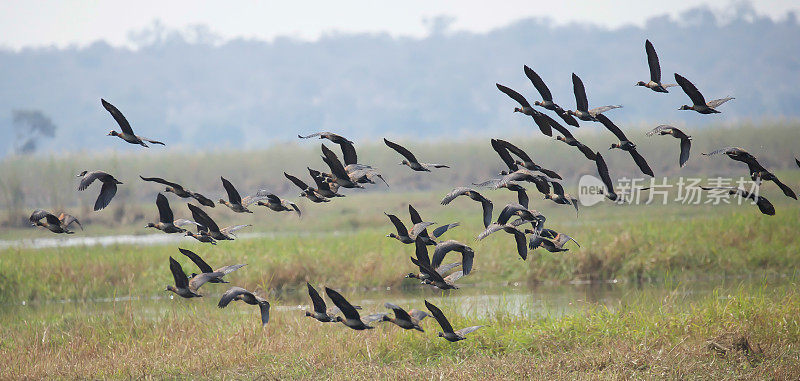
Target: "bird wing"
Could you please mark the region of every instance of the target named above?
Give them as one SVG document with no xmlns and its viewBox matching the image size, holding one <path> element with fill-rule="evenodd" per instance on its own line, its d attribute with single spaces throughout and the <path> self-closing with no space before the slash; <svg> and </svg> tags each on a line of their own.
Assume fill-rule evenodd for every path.
<svg viewBox="0 0 800 381">
<path fill-rule="evenodd" d="M 762 197 L 758 197 L 756 201 L 756 203 L 759 209 L 763 214 L 768 215 L 775 215 L 775 211 L 774 207 L 766 198 Z"/>
<path fill-rule="evenodd" d="M 417 210 L 412 206 L 414 205 L 409 204 L 409 213 L 412 223 L 415 224 L 423 222 L 422 218 L 421 217 Z"/>
<path fill-rule="evenodd" d="M 179 248 L 179 250 L 182 254 L 186 256 L 196 264 L 202 273 L 210 273 L 215 271 L 208 265 L 200 256 L 195 253 L 187 249 Z"/>
<path fill-rule="evenodd" d="M 520 204 L 513 203 L 509 203 L 502 209 L 499 215 L 497 220 L 497 224 L 502 225 L 506 224 L 510 218 L 518 212 L 522 210 L 528 210 Z"/>
<path fill-rule="evenodd" d="M 680 167 L 684 167 L 690 156 L 691 140 L 687 138 L 682 138 L 680 144 L 680 157 L 679 161 Z"/>
<path fill-rule="evenodd" d="M 97 198 L 94 206 L 94 210 L 97 211 L 107 207 L 113 198 L 117 191 L 116 183 L 112 182 L 103 182 L 100 193 Z"/>
<path fill-rule="evenodd" d="M 164 145 L 166 144 L 162 142 L 155 140 L 140 136 L 135 136 L 139 139 L 153 144 Z"/>
<path fill-rule="evenodd" d="M 595 161 L 597 166 L 598 174 L 606 188 L 606 192 L 610 194 L 615 194 L 613 184 L 610 176 L 608 167 L 601 154 L 598 151 L 595 156 Z"/>
<path fill-rule="evenodd" d="M 326 293 L 336 306 L 341 310 L 343 314 L 347 319 L 351 319 L 360 320 L 360 316 L 358 312 L 341 294 L 334 290 L 327 287 L 325 289 Z"/>
<path fill-rule="evenodd" d="M 203 210 L 196 206 L 192 204 L 187 204 L 192 214 L 194 220 L 208 230 L 216 232 L 219 232 L 220 230 L 218 226 Z"/>
<path fill-rule="evenodd" d="M 487 226 L 485 230 L 479 234 L 476 238 L 477 240 L 481 240 L 485 238 L 489 235 L 495 232 L 503 229 L 504 225 L 499 224 L 495 223 L 492 223 Z"/>
<path fill-rule="evenodd" d="M 648 62 L 650 73 L 650 78 L 652 82 L 661 83 L 661 70 L 657 54 L 652 44 L 649 40 L 646 40 L 645 45 Z"/>
<path fill-rule="evenodd" d="M 521 188 L 516 190 L 519 204 L 525 208 L 528 208 L 529 203 L 529 199 L 526 191 L 525 188 L 519 187 Z M 487 220 L 486 211 L 484 211 L 484 221 L 486 227 Z M 489 223 L 491 222 L 491 210 L 490 208 L 488 219 Z"/>
<path fill-rule="evenodd" d="M 507 149 L 502 145 L 501 145 L 497 139 L 491 139 L 491 144 L 493 148 L 498 154 L 502 160 L 508 167 L 511 172 L 515 171 L 519 168 L 515 161 L 511 156 Z"/>
<path fill-rule="evenodd" d="M 428 249 L 423 239 L 417 238 L 415 241 L 415 251 L 416 259 L 422 267 L 432 267 L 430 258 L 428 254 Z"/>
<path fill-rule="evenodd" d="M 588 111 L 588 102 L 586 94 L 584 85 L 581 79 L 574 73 L 572 73 L 573 90 L 576 100 L 576 109 L 583 111 Z"/>
<path fill-rule="evenodd" d="M 553 193 L 555 194 L 563 197 L 565 194 L 565 192 L 561 184 L 557 182 L 552 182 Z"/>
<path fill-rule="evenodd" d="M 552 136 L 552 131 L 551 126 L 548 119 L 544 118 L 545 114 L 539 112 L 533 109 L 533 113 L 532 117 L 542 133 L 547 136 Z"/>
<path fill-rule="evenodd" d="M 594 108 L 590 110 L 589 111 L 590 115 L 595 116 L 599 115 L 607 111 L 618 108 L 622 108 L 622 105 L 605 105 L 607 106 L 602 106 Z"/>
<path fill-rule="evenodd" d="M 30 223 L 34 223 L 44 218 L 48 215 L 52 215 L 51 213 L 41 209 L 38 209 L 33 212 L 29 218 Z M 58 220 L 58 218 L 55 219 Z"/>
<path fill-rule="evenodd" d="M 122 132 L 127 134 L 134 135 L 132 128 L 127 120 L 121 112 L 113 105 L 101 98 L 101 102 L 103 106 L 112 116 L 121 128 Z"/>
<path fill-rule="evenodd" d="M 454 223 L 452 223 L 445 225 L 440 226 L 433 230 L 432 235 L 436 238 L 440 237 L 442 235 L 451 228 L 457 227 L 461 224 L 457 222 Z"/>
<path fill-rule="evenodd" d="M 485 227 L 491 223 L 493 210 L 493 204 L 489 199 L 484 198 L 481 202 L 482 206 L 483 216 L 483 222 Z M 525 194 L 524 189 L 521 194 Z"/>
<path fill-rule="evenodd" d="M 44 217 L 47 221 L 48 225 L 58 226 L 61 225 L 61 220 L 57 217 L 51 213 L 47 213 Z"/>
<path fill-rule="evenodd" d="M 514 235 L 516 243 L 519 256 L 524 260 L 528 259 L 527 258 L 527 251 L 528 249 L 527 244 L 527 240 L 525 234 L 517 229 L 512 227 L 505 227 L 504 230 Z"/>
<path fill-rule="evenodd" d="M 580 127 L 578 122 L 573 116 L 568 114 L 564 111 L 563 110 L 559 112 L 557 110 L 557 114 L 561 117 L 563 121 L 569 125 L 576 127 Z"/>
<path fill-rule="evenodd" d="M 179 184 L 167 181 L 161 178 L 153 177 L 144 177 L 140 175 L 140 178 L 145 181 L 154 182 L 169 186 L 175 189 L 183 189 L 183 187 Z"/>
<path fill-rule="evenodd" d="M 462 337 L 477 330 L 478 329 L 484 327 L 484 325 L 477 325 L 479 326 L 474 326 L 463 328 L 457 331 L 455 331 L 456 334 Z"/>
<path fill-rule="evenodd" d="M 396 229 L 399 236 L 400 235 L 408 235 L 409 233 L 408 229 L 406 228 L 404 224 L 397 216 L 390 214 L 384 212 L 384 213 L 390 220 Z"/>
<path fill-rule="evenodd" d="M 174 216 L 167 199 L 162 193 L 158 193 L 156 203 L 159 213 L 159 221 L 168 224 L 173 223 L 174 219 Z"/>
<path fill-rule="evenodd" d="M 188 279 L 181 266 L 174 258 L 170 256 L 169 259 L 170 267 L 174 280 L 175 284 L 177 288 L 186 288 L 190 285 Z"/>
<path fill-rule="evenodd" d="M 269 302 L 265 301 L 259 301 L 259 306 L 262 325 L 262 326 L 268 324 L 270 317 L 270 306 Z"/>
<path fill-rule="evenodd" d="M 243 229 L 243 228 L 253 226 L 249 224 L 243 224 L 241 225 L 236 225 L 230 226 L 220 229 L 220 232 L 226 235 L 231 235 L 236 236 L 235 233 L 237 231 Z"/>
<path fill-rule="evenodd" d="M 204 273 L 198 274 L 193 277 L 189 280 L 189 289 L 195 293 L 202 285 L 206 283 L 210 280 L 224 276 L 224 274 L 220 272 L 213 272 L 209 273 Z"/>
<path fill-rule="evenodd" d="M 426 307 L 431 313 L 442 329 L 446 333 L 452 333 L 453 331 L 452 327 L 448 320 L 440 309 L 426 300 L 424 302 Z"/>
<path fill-rule="evenodd" d="M 453 284 L 459 279 L 465 275 L 463 271 L 456 271 L 444 278 L 443 277 L 444 282 L 452 285 Z"/>
<path fill-rule="evenodd" d="M 78 187 L 78 191 L 83 191 L 89 186 L 96 180 L 100 178 L 108 175 L 107 173 L 100 171 L 93 171 L 85 174 L 82 178 L 80 182 Z"/>
<path fill-rule="evenodd" d="M 435 271 L 440 274 L 444 274 L 456 268 L 457 267 L 462 265 L 462 263 L 460 262 L 453 262 L 453 263 L 442 265 L 436 268 Z"/>
<path fill-rule="evenodd" d="M 673 127 L 668 125 L 659 125 L 653 129 L 647 132 L 646 131 L 646 136 L 652 136 L 662 131 L 668 130 L 672 131 L 673 130 L 677 130 Z"/>
<path fill-rule="evenodd" d="M 436 224 L 433 222 L 419 222 L 421 223 L 414 224 L 408 233 L 408 236 L 413 239 L 416 239 L 416 237 L 425 237 L 426 235 L 422 234 L 425 232 L 426 228 L 430 226 Z"/>
<path fill-rule="evenodd" d="M 438 243 L 435 247 L 433 256 L 430 264 L 432 268 L 438 268 L 441 264 L 447 253 L 451 252 L 449 251 L 460 250 L 465 246 L 462 243 L 452 240 L 442 242 Z M 470 272 L 466 268 L 465 266 L 465 272 Z"/>
<path fill-rule="evenodd" d="M 230 204 L 241 204 L 242 200 L 240 195 L 233 185 L 226 179 L 222 177 L 220 177 L 223 185 L 227 193 Z"/>
<path fill-rule="evenodd" d="M 565 234 L 560 233 L 558 234 L 557 234 L 555 239 L 554 242 L 557 246 L 562 247 L 568 242 L 571 241 L 575 242 L 578 247 L 580 247 L 579 243 L 576 241 L 571 237 Z"/>
<path fill-rule="evenodd" d="M 470 188 L 464 187 L 459 187 L 455 188 L 449 193 L 445 195 L 441 202 L 441 205 L 446 205 L 459 196 L 464 195 L 470 192 L 477 192 Z"/>
<path fill-rule="evenodd" d="M 254 298 L 256 297 L 251 293 L 245 289 L 238 287 L 234 286 L 229 289 L 222 295 L 218 304 L 218 308 L 223 308 L 227 306 L 231 301 L 235 300 L 237 296 L 244 295 L 248 295 Z"/>
<path fill-rule="evenodd" d="M 353 144 L 345 142 L 339 144 L 341 148 L 343 154 L 344 164 L 346 165 L 353 164 L 357 164 L 357 154 Z"/>
<path fill-rule="evenodd" d="M 398 144 L 390 141 L 385 138 L 383 140 L 386 145 L 402 155 L 404 157 L 410 162 L 419 162 L 416 158 L 409 150 Z"/>
<path fill-rule="evenodd" d="M 306 190 L 309 189 L 309 186 L 301 180 L 296 177 L 285 172 L 284 171 L 284 176 L 288 179 L 295 185 L 302 190 Z"/>
<path fill-rule="evenodd" d="M 215 205 L 213 201 L 203 195 L 198 193 L 192 192 L 191 195 L 194 198 L 202 205 L 206 206 L 211 207 L 213 208 Z"/>
<path fill-rule="evenodd" d="M 721 105 L 730 100 L 731 100 L 736 98 L 730 97 L 724 97 L 726 98 L 717 99 L 707 102 L 707 106 L 711 108 L 715 108 Z"/>
<path fill-rule="evenodd" d="M 795 193 L 790 187 L 783 183 L 776 177 L 773 176 L 773 177 L 772 181 L 781 189 L 786 196 L 794 199 L 798 199 Z"/>
<path fill-rule="evenodd" d="M 417 323 L 421 322 L 424 318 L 430 316 L 429 314 L 423 311 L 415 309 L 409 310 L 409 314 L 412 318 L 412 320 L 417 322 Z"/>
<path fill-rule="evenodd" d="M 530 103 L 519 93 L 505 86 L 496 83 L 496 87 L 502 92 L 519 103 L 522 107 L 531 107 Z"/>
<path fill-rule="evenodd" d="M 334 176 L 341 179 L 349 179 L 349 176 L 341 162 L 338 158 L 336 154 L 323 144 L 321 144 L 321 148 L 326 162 L 330 168 Z"/>
<path fill-rule="evenodd" d="M 628 139 L 618 126 L 617 126 L 608 118 L 602 114 L 598 114 L 595 118 L 599 121 L 610 131 L 621 141 L 629 141 Z"/>
<path fill-rule="evenodd" d="M 526 75 L 535 87 L 540 94 L 543 100 L 548 101 L 552 101 L 552 96 L 549 89 L 538 74 L 533 70 L 526 65 L 524 67 L 524 71 Z"/>
<path fill-rule="evenodd" d="M 320 313 L 327 313 L 326 308 L 326 304 L 324 300 L 316 290 L 307 282 L 308 293 L 312 301 L 314 311 Z"/>
<path fill-rule="evenodd" d="M 319 136 L 325 134 L 331 134 L 328 132 L 316 132 L 318 133 L 313 133 L 309 135 L 305 136 L 302 136 L 298 134 L 298 138 L 305 139 L 306 139 Z"/>
<path fill-rule="evenodd" d="M 654 176 L 654 175 L 652 170 L 644 158 L 638 152 L 635 148 L 628 151 L 635 162 L 642 172 L 650 176 Z"/>
<path fill-rule="evenodd" d="M 394 304 L 387 302 L 384 305 L 385 308 L 391 309 L 394 313 L 396 318 L 400 320 L 412 321 L 412 319 L 408 312 L 407 312 L 402 308 Z"/>
<path fill-rule="evenodd" d="M 528 156 L 526 152 L 509 142 L 501 139 L 496 139 L 497 144 L 505 148 L 512 153 L 522 159 L 522 161 L 529 162 L 533 162 L 533 160 Z M 549 123 L 549 119 L 547 122 Z"/>
<path fill-rule="evenodd" d="M 234 264 L 236 265 L 232 265 L 224 266 L 220 268 L 215 270 L 214 272 L 221 273 L 224 275 L 226 275 L 241 268 L 242 267 L 246 266 L 246 264 Z"/>
<path fill-rule="evenodd" d="M 706 103 L 703 96 L 695 86 L 688 80 L 679 74 L 675 73 L 674 75 L 676 80 L 682 89 L 689 97 L 694 105 L 705 105 Z"/>
</svg>

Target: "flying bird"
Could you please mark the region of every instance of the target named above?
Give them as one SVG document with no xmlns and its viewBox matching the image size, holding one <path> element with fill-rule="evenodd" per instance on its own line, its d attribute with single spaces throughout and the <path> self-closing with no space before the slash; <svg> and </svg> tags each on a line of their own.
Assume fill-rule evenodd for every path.
<svg viewBox="0 0 800 381">
<path fill-rule="evenodd" d="M 581 79 L 574 73 L 572 73 L 573 89 L 576 100 L 576 110 L 568 110 L 567 113 L 584 121 L 597 121 L 596 117 L 604 112 L 617 108 L 621 108 L 621 105 L 611 105 L 603 106 L 591 109 L 588 109 L 588 102 L 584 85 Z"/>
<path fill-rule="evenodd" d="M 234 186 L 228 180 L 223 177 L 220 177 L 228 198 L 227 201 L 221 198 L 219 199 L 219 203 L 228 207 L 235 212 L 240 213 L 254 213 L 248 209 L 248 206 L 255 202 L 265 199 L 266 195 L 260 191 L 255 195 L 242 198 Z"/>
<path fill-rule="evenodd" d="M 529 170 L 540 172 L 551 178 L 562 179 L 560 175 L 554 171 L 541 167 L 530 158 L 525 151 L 507 141 L 499 139 L 492 139 L 491 142 L 493 148 L 512 172 L 517 170 L 519 167 L 523 167 Z M 514 160 L 511 156 L 512 153 L 522 160 Z"/>
<path fill-rule="evenodd" d="M 182 248 L 178 248 L 179 251 L 197 265 L 201 273 L 222 273 L 218 277 L 212 278 L 207 281 L 210 283 L 230 283 L 222 279 L 222 277 L 245 266 L 247 264 L 239 264 L 224 266 L 214 271 L 209 264 L 204 261 L 201 257 L 192 251 Z M 192 277 L 196 276 L 196 273 L 192 273 Z"/>
<path fill-rule="evenodd" d="M 137 144 L 148 148 L 147 142 L 154 144 L 165 145 L 163 142 L 153 140 L 135 135 L 129 123 L 122 113 L 114 106 L 103 99 L 100 100 L 103 106 L 112 116 L 121 128 L 121 133 L 114 130 L 109 132 L 108 136 L 116 136 L 132 144 Z"/>
<path fill-rule="evenodd" d="M 769 215 L 771 216 L 775 215 L 775 210 L 773 205 L 766 198 L 750 192 L 740 188 L 732 187 L 701 187 L 701 189 L 706 190 L 726 190 L 729 195 L 735 195 L 753 200 L 756 204 L 762 214 Z"/>
<path fill-rule="evenodd" d="M 98 211 L 107 207 L 113 198 L 117 191 L 117 184 L 124 184 L 117 180 L 110 174 L 100 171 L 95 171 L 91 172 L 83 171 L 76 177 L 82 177 L 78 187 L 78 191 L 83 191 L 96 180 L 102 181 L 102 187 L 94 205 L 94 211 Z"/>
<path fill-rule="evenodd" d="M 656 92 L 667 93 L 669 92 L 665 88 L 676 86 L 676 84 L 661 84 L 661 70 L 659 60 L 656 52 L 652 44 L 649 40 L 646 39 L 645 46 L 650 74 L 650 82 L 645 82 L 641 81 L 637 82 L 636 86 L 641 86 L 646 87 Z"/>
<path fill-rule="evenodd" d="M 491 224 L 493 204 L 490 200 L 473 189 L 465 187 L 456 187 L 441 200 L 441 205 L 447 205 L 456 198 L 463 195 L 468 197 L 473 200 L 481 203 L 483 212 L 483 222 L 485 227 Z"/>
<path fill-rule="evenodd" d="M 715 109 L 726 102 L 735 98 L 731 97 L 727 97 L 706 102 L 703 96 L 695 86 L 689 80 L 676 73 L 674 75 L 676 80 L 685 93 L 688 95 L 693 104 L 692 106 L 686 105 L 681 106 L 678 110 L 693 110 L 699 113 L 704 114 L 721 113 Z"/>
<path fill-rule="evenodd" d="M 398 144 L 390 141 L 384 138 L 384 142 L 386 145 L 402 155 L 405 159 L 399 164 L 408 166 L 410 168 L 415 171 L 423 171 L 430 172 L 430 167 L 437 168 L 451 168 L 448 166 L 443 164 L 425 163 L 420 163 L 416 158 L 409 150 Z"/>
<path fill-rule="evenodd" d="M 69 230 L 69 226 L 73 223 L 77 224 L 83 231 L 82 226 L 77 218 L 69 214 L 61 213 L 57 216 L 51 213 L 41 209 L 36 209 L 29 218 L 31 226 L 36 226 L 43 227 L 54 233 L 61 234 L 74 234 L 74 231 Z M 43 218 L 45 222 L 41 222 Z"/>
<path fill-rule="evenodd" d="M 366 324 L 382 319 L 383 315 L 379 314 L 369 315 L 362 318 L 355 307 L 344 298 L 341 294 L 334 290 L 327 287 L 325 287 L 326 293 L 331 300 L 342 312 L 345 317 L 344 319 L 339 318 L 338 320 L 351 329 L 358 330 L 372 329 L 373 327 Z"/>
<path fill-rule="evenodd" d="M 532 117 L 542 133 L 547 136 L 552 136 L 552 130 L 546 120 L 542 117 L 544 114 L 539 112 L 533 108 L 527 100 L 519 93 L 505 86 L 496 83 L 496 87 L 502 92 L 519 103 L 521 107 L 515 107 L 513 112 L 519 112 Z"/>
<path fill-rule="evenodd" d="M 165 291 L 170 291 L 184 298 L 201 297 L 203 296 L 197 293 L 198 289 L 204 284 L 214 278 L 217 278 L 225 274 L 215 272 L 209 273 L 198 274 L 189 279 L 183 271 L 182 267 L 174 258 L 169 256 L 170 267 L 174 280 L 175 286 L 169 285 L 166 287 Z"/>
<path fill-rule="evenodd" d="M 269 312 L 270 308 L 270 304 L 267 300 L 240 287 L 230 287 L 222 296 L 218 304 L 218 308 L 225 308 L 230 302 L 238 300 L 245 302 L 246 304 L 259 306 L 262 326 L 266 325 L 269 321 L 270 316 Z"/>
<path fill-rule="evenodd" d="M 484 326 L 482 325 L 474 326 L 463 328 L 455 332 L 448 320 L 440 309 L 426 300 L 424 302 L 427 308 L 439 324 L 443 332 L 438 332 L 438 337 L 442 337 L 451 342 L 455 342 L 466 339 L 466 335 Z"/>
<path fill-rule="evenodd" d="M 692 138 L 677 128 L 667 125 L 660 125 L 645 134 L 648 136 L 652 136 L 656 134 L 661 135 L 670 135 L 680 140 L 680 152 L 679 163 L 680 167 L 684 167 L 689 158 Z"/>
<path fill-rule="evenodd" d="M 342 312 L 339 308 L 334 306 L 329 308 L 327 308 L 325 301 L 315 289 L 307 282 L 307 287 L 309 295 L 312 301 L 313 311 L 305 311 L 305 316 L 313 318 L 321 322 L 339 322 L 343 320 L 338 315 Z M 361 306 L 352 306 L 356 309 L 361 309 Z"/>
<path fill-rule="evenodd" d="M 619 127 L 618 127 L 604 115 L 601 114 L 596 117 L 602 124 L 618 138 L 620 142 L 612 144 L 609 149 L 617 148 L 628 152 L 632 157 L 634 161 L 643 173 L 653 177 L 654 175 L 652 170 L 644 158 L 640 155 L 636 149 L 636 145 L 629 140 L 621 130 Z"/>
<path fill-rule="evenodd" d="M 196 199 L 201 205 L 211 207 L 213 208 L 215 206 L 214 202 L 201 194 L 194 192 L 188 190 L 179 184 L 172 182 L 167 181 L 161 178 L 153 177 L 144 177 L 140 175 L 140 178 L 145 181 L 154 182 L 166 185 L 165 192 L 169 192 L 173 193 L 179 197 L 184 198 L 188 198 L 190 197 Z"/>
<path fill-rule="evenodd" d="M 553 102 L 551 92 L 539 75 L 525 64 L 524 71 L 526 75 L 540 94 L 543 100 L 544 101 L 535 101 L 534 105 L 556 112 L 556 114 L 564 120 L 564 122 L 575 127 L 579 127 L 578 122 L 562 108 Z"/>
<path fill-rule="evenodd" d="M 174 220 L 174 216 L 167 199 L 162 193 L 158 193 L 156 201 L 156 205 L 159 213 L 159 221 L 156 223 L 151 222 L 146 225 L 145 228 L 154 228 L 162 231 L 166 233 L 182 233 L 187 231 L 181 227 L 188 224 L 196 224 L 195 222 L 185 219 L 180 219 Z"/>
</svg>

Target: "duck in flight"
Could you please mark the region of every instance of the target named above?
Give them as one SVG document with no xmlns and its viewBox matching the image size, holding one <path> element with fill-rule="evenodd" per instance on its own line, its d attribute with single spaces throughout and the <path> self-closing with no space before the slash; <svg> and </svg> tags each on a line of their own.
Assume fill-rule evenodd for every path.
<svg viewBox="0 0 800 381">
<path fill-rule="evenodd" d="M 549 124 L 547 122 L 543 117 L 544 114 L 539 112 L 533 108 L 527 100 L 519 93 L 505 86 L 496 83 L 496 87 L 502 92 L 520 104 L 520 107 L 515 107 L 513 112 L 519 112 L 532 117 L 542 133 L 547 136 L 552 136 L 552 131 Z"/>
<path fill-rule="evenodd" d="M 656 52 L 652 44 L 649 39 L 645 41 L 645 46 L 650 74 L 650 81 L 648 82 L 641 81 L 637 82 L 636 86 L 642 86 L 650 89 L 656 92 L 668 93 L 667 88 L 670 87 L 677 86 L 677 84 L 661 84 L 661 70 L 659 60 Z"/>
<path fill-rule="evenodd" d="M 536 72 L 526 65 L 524 67 L 524 71 L 526 75 L 540 94 L 543 100 L 534 102 L 534 105 L 556 112 L 556 114 L 564 120 L 564 122 L 575 127 L 579 127 L 578 122 L 562 108 L 553 102 L 551 93 L 549 89 L 541 78 Z"/>
<path fill-rule="evenodd" d="M 117 184 L 124 184 L 117 180 L 111 175 L 105 172 L 99 171 L 91 171 L 93 172 L 83 171 L 76 176 L 81 178 L 78 188 L 78 191 L 82 191 L 92 184 L 95 180 L 99 180 L 102 184 L 100 193 L 94 204 L 94 211 L 98 211 L 107 207 L 117 191 Z"/>
<path fill-rule="evenodd" d="M 576 110 L 568 110 L 567 113 L 584 121 L 597 121 L 596 117 L 604 112 L 614 109 L 623 107 L 620 105 L 611 105 L 603 106 L 591 109 L 588 109 L 588 101 L 584 85 L 581 79 L 574 73 L 572 72 L 573 90 L 576 100 Z"/>
<path fill-rule="evenodd" d="M 156 223 L 151 222 L 146 225 L 145 228 L 154 228 L 162 231 L 166 233 L 182 233 L 187 231 L 181 227 L 188 224 L 195 224 L 194 222 L 186 219 L 181 219 L 173 220 L 174 216 L 167 199 L 162 193 L 158 193 L 156 201 L 156 205 L 159 213 L 159 221 Z"/>
<path fill-rule="evenodd" d="M 438 307 L 425 300 L 424 302 L 427 308 L 439 324 L 442 330 L 443 331 L 438 333 L 438 337 L 441 337 L 451 342 L 455 342 L 466 339 L 466 335 L 484 326 L 482 325 L 474 326 L 463 328 L 457 331 L 454 331 L 451 325 L 446 317 Z"/>
<path fill-rule="evenodd" d="M 629 153 L 632 157 L 634 161 L 643 173 L 650 176 L 654 176 L 652 169 L 650 167 L 644 158 L 640 155 L 636 149 L 636 145 L 629 140 L 621 130 L 611 121 L 605 115 L 599 114 L 596 119 L 600 122 L 619 139 L 620 143 L 613 143 L 609 149 L 620 149 Z"/>
<path fill-rule="evenodd" d="M 734 99 L 733 97 L 728 97 L 717 99 L 707 102 L 705 101 L 704 97 L 695 86 L 689 80 L 676 73 L 674 75 L 676 80 L 685 93 L 688 95 L 693 104 L 692 106 L 686 105 L 681 106 L 678 110 L 693 110 L 699 113 L 704 114 L 721 113 L 715 109 L 728 101 Z"/>
<path fill-rule="evenodd" d="M 648 136 L 652 136 L 656 134 L 661 135 L 670 135 L 680 140 L 680 149 L 679 164 L 683 168 L 688 160 L 690 151 L 692 138 L 677 128 L 667 125 L 660 125 L 645 134 Z"/>
<path fill-rule="evenodd" d="M 405 158 L 399 165 L 405 165 L 415 171 L 423 171 L 430 172 L 430 168 L 450 168 L 449 166 L 442 164 L 426 163 L 422 163 L 417 160 L 413 153 L 412 154 L 409 150 L 398 144 L 390 141 L 384 138 L 384 142 L 387 146 L 391 148 L 400 154 Z"/>
<path fill-rule="evenodd" d="M 135 135 L 129 123 L 122 113 L 113 105 L 101 98 L 101 102 L 103 106 L 112 116 L 120 127 L 122 132 L 118 132 L 114 130 L 109 132 L 108 136 L 116 136 L 131 144 L 137 144 L 148 148 L 147 142 L 154 144 L 166 145 L 162 142 Z"/>
<path fill-rule="evenodd" d="M 41 209 L 38 209 L 33 212 L 29 218 L 29 220 L 32 226 L 39 226 L 47 229 L 54 233 L 61 234 L 74 234 L 74 231 L 69 230 L 69 226 L 73 223 L 75 223 L 83 230 L 82 226 L 78 220 L 78 219 L 71 215 L 65 213 L 61 213 L 57 216 L 51 213 Z M 45 221 L 41 222 L 43 218 Z"/>
<path fill-rule="evenodd" d="M 211 207 L 213 208 L 215 206 L 214 202 L 201 194 L 194 192 L 188 190 L 179 184 L 165 180 L 161 178 L 153 177 L 144 177 L 140 175 L 140 178 L 145 181 L 154 182 L 166 185 L 165 192 L 169 192 L 173 193 L 179 197 L 184 198 L 188 198 L 190 197 L 196 199 L 201 205 Z"/>
</svg>

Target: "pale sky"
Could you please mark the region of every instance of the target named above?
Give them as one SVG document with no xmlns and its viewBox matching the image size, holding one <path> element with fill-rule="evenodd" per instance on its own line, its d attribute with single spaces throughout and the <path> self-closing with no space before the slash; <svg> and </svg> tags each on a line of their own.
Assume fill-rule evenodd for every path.
<svg viewBox="0 0 800 381">
<path fill-rule="evenodd" d="M 192 0 L 86 1 L 69 0 L 57 1 L 28 0 L 22 1 L 0 0 L 0 48 L 19 49 L 25 47 L 85 45 L 103 39 L 112 45 L 134 47 L 129 33 L 143 30 L 158 20 L 168 30 L 185 31 L 195 25 L 207 25 L 213 33 L 222 37 L 222 41 L 237 38 L 271 40 L 278 36 L 287 36 L 312 41 L 323 35 L 336 32 L 387 32 L 394 36 L 424 37 L 428 32 L 424 20 L 443 15 L 454 17 L 451 29 L 459 31 L 485 32 L 527 17 L 547 17 L 559 24 L 574 22 L 587 22 L 613 28 L 628 24 L 642 25 L 648 17 L 666 14 L 674 17 L 686 9 L 706 4 L 716 13 L 723 17 L 742 1 L 720 0 L 623 0 L 617 1 L 573 0 L 551 1 L 513 0 L 506 1 L 454 0 L 439 1 L 425 0 L 383 1 L 330 0 L 280 1 L 196 1 Z M 784 18 L 787 11 L 800 11 L 800 0 L 759 0 L 751 2 L 757 13 L 776 19 Z"/>
</svg>

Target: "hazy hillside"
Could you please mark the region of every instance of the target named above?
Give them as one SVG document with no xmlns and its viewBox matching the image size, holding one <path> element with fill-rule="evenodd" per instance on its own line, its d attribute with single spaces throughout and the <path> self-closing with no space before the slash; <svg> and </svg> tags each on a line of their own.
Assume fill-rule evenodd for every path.
<svg viewBox="0 0 800 381">
<path fill-rule="evenodd" d="M 511 112 L 515 104 L 493 88 L 496 81 L 518 89 L 532 99 L 538 96 L 522 72 L 523 63 L 532 66 L 546 80 L 558 102 L 571 109 L 574 104 L 569 73 L 578 73 L 586 84 L 590 105 L 622 104 L 626 107 L 608 114 L 618 122 L 709 124 L 744 118 L 794 118 L 800 116 L 800 57 L 800 26 L 793 14 L 780 23 L 757 17 L 744 5 L 733 19 L 722 22 L 704 7 L 685 13 L 679 22 L 664 17 L 649 20 L 644 28 L 630 27 L 614 30 L 578 25 L 552 27 L 548 20 L 527 20 L 484 34 L 434 32 L 425 39 L 395 39 L 385 35 L 332 35 L 313 43 L 284 39 L 268 42 L 238 40 L 218 45 L 203 42 L 214 38 L 187 40 L 177 33 L 155 29 L 141 32 L 136 38 L 143 43 L 139 50 L 116 49 L 100 42 L 85 48 L 0 51 L 0 118 L 1 154 L 12 144 L 11 115 L 12 109 L 41 109 L 60 127 L 56 137 L 42 147 L 73 150 L 111 143 L 105 133 L 117 126 L 100 105 L 101 96 L 118 106 L 132 122 L 138 134 L 160 138 L 172 146 L 254 148 L 276 141 L 290 140 L 296 133 L 331 129 L 361 140 L 383 136 L 437 138 L 457 134 L 498 135 L 505 131 L 518 135 L 530 129 L 530 119 Z M 648 75 L 643 45 L 646 37 L 655 43 L 666 79 L 677 71 L 687 76 L 710 98 L 732 95 L 738 99 L 724 106 L 722 115 L 706 116 L 676 110 L 689 99 L 679 90 L 660 95 L 632 85 Z"/>
</svg>

